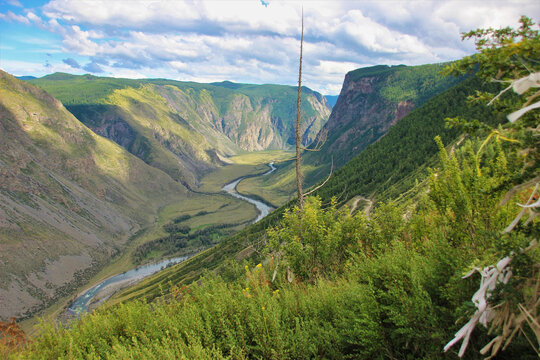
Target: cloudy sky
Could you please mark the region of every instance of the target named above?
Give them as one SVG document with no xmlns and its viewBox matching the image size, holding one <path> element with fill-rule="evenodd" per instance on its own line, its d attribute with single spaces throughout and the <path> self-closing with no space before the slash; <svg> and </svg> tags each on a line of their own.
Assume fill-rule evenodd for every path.
<svg viewBox="0 0 540 360">
<path fill-rule="evenodd" d="M 304 63 L 304 84 L 324 94 L 339 94 L 345 73 L 356 68 L 380 64 L 402 64 L 413 65 L 454 60 L 474 52 L 473 43 L 461 41 L 460 33 L 481 27 L 516 26 L 520 15 L 526 15 L 540 22 L 540 0 L 473 1 L 469 0 L 451 1 L 282 1 L 264 0 L 223 1 L 55 0 L 0 0 L 0 68 L 15 75 L 41 76 L 58 71 L 79 74 L 90 73 L 95 75 L 136 78 L 155 77 L 204 82 L 228 80 L 249 83 L 273 83 L 294 85 L 297 81 L 301 13 L 303 5 L 305 24 Z"/>
</svg>

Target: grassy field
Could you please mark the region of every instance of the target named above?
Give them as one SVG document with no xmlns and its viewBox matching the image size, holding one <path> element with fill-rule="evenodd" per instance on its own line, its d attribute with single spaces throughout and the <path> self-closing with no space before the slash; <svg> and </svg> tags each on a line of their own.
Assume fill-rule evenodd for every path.
<svg viewBox="0 0 540 360">
<path fill-rule="evenodd" d="M 244 180 L 238 184 L 237 190 L 244 195 L 258 197 L 271 204 L 275 207 L 281 206 L 296 196 L 296 176 L 294 162 L 291 158 L 293 154 L 289 152 L 289 156 L 284 161 L 276 163 L 278 170 L 267 176 L 249 178 Z M 318 168 L 309 165 L 303 164 L 302 171 L 305 177 L 304 182 L 310 185 L 315 182 L 311 178 L 312 174 L 317 173 Z M 320 179 L 319 173 L 317 175 L 316 180 Z M 305 183 L 304 190 L 307 190 Z"/>
<path fill-rule="evenodd" d="M 268 150 L 266 151 L 262 151 L 246 153 L 230 157 L 230 160 L 237 164 L 250 165 L 254 165 L 265 164 L 269 162 L 280 162 L 288 160 L 294 158 L 294 152 L 286 150 Z"/>
</svg>

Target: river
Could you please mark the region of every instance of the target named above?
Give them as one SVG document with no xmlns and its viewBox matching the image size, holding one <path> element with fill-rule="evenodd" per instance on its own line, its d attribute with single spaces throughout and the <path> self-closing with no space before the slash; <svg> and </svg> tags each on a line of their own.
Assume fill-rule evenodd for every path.
<svg viewBox="0 0 540 360">
<path fill-rule="evenodd" d="M 67 311 L 73 314 L 80 314 L 88 311 L 91 304 L 101 302 L 105 300 L 117 291 L 161 270 L 169 265 L 178 263 L 188 258 L 186 257 L 179 257 L 165 260 L 156 263 L 142 266 L 111 277 L 105 280 L 86 291 L 72 302 Z M 243 200 L 255 205 L 260 213 L 254 221 L 254 223 L 260 220 L 273 210 L 273 208 L 258 200 L 239 194 L 236 190 L 238 183 L 249 176 L 243 176 L 226 185 L 221 190 L 235 197 Z M 259 176 L 267 175 L 276 170 L 276 168 L 273 163 L 268 163 L 270 169 Z"/>
<path fill-rule="evenodd" d="M 73 313 L 78 314 L 88 311 L 91 303 L 95 301 L 104 301 L 115 292 L 122 288 L 134 283 L 144 278 L 161 270 L 170 265 L 178 263 L 188 258 L 184 256 L 165 260 L 155 263 L 142 266 L 111 277 L 105 280 L 86 291 L 80 296 L 69 306 L 68 311 Z"/>
<path fill-rule="evenodd" d="M 237 179 L 227 185 L 223 186 L 222 191 L 226 192 L 231 195 L 235 197 L 243 200 L 255 205 L 259 213 L 257 217 L 253 222 L 254 224 L 269 214 L 269 213 L 275 209 L 260 201 L 243 195 L 237 192 L 236 188 L 239 182 L 248 177 L 249 176 L 245 176 Z M 258 176 L 263 176 L 271 173 L 276 170 L 273 162 L 267 164 L 270 168 L 268 171 Z"/>
</svg>

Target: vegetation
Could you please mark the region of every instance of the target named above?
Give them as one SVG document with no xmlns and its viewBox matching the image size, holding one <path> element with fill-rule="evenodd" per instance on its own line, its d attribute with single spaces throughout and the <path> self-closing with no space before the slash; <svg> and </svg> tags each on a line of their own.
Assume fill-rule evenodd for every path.
<svg viewBox="0 0 540 360">
<path fill-rule="evenodd" d="M 341 168 L 337 170 L 325 186 L 315 193 L 322 198 L 324 202 L 328 202 L 332 196 L 338 196 L 340 201 L 344 203 L 348 200 L 357 195 L 368 197 L 376 196 L 379 201 L 392 199 L 398 196 L 426 178 L 428 173 L 425 164 L 433 164 L 438 150 L 433 138 L 439 135 L 444 143 L 448 144 L 458 137 L 460 133 L 455 129 L 448 129 L 445 122 L 445 118 L 459 116 L 477 120 L 495 125 L 503 121 L 503 117 L 494 114 L 491 110 L 480 104 L 472 106 L 467 101 L 467 97 L 473 94 L 478 90 L 487 87 L 481 85 L 481 80 L 473 77 L 461 83 L 428 101 L 425 105 L 411 112 L 390 129 L 386 135 L 378 141 L 367 148 Z M 399 182 L 399 187 L 391 186 Z"/>
<path fill-rule="evenodd" d="M 296 359 L 326 358 L 337 359 L 438 359 L 466 355 L 468 359 L 482 359 L 487 351 L 499 359 L 537 359 L 539 342 L 537 318 L 540 252 L 535 244 L 540 232 L 535 205 L 519 205 L 538 201 L 538 126 L 540 118 L 533 110 L 512 123 L 494 128 L 466 119 L 452 120 L 477 131 L 447 149 L 441 136 L 434 139 L 438 161 L 429 172 L 429 180 L 416 186 L 422 188 L 414 202 L 384 202 L 367 217 L 360 212 L 352 215 L 347 207 L 340 207 L 335 197 L 327 204 L 319 197 L 306 197 L 303 212 L 297 207 L 285 211 L 279 224 L 275 214 L 244 231 L 255 256 L 241 264 L 237 261 L 221 262 L 220 276 L 210 272 L 190 286 L 176 285 L 153 304 L 138 301 L 121 304 L 86 315 L 69 328 L 44 323 L 42 333 L 23 350 L 11 353 L 14 358 L 146 358 L 249 359 L 253 358 Z M 480 42 L 479 66 L 484 69 L 497 60 L 504 64 L 511 62 L 522 46 L 534 48 L 533 59 L 539 59 L 540 39 L 530 20 L 522 18 L 522 29 L 487 33 L 489 37 L 500 41 L 487 46 L 488 57 L 483 61 L 485 42 Z M 463 277 L 471 269 L 488 267 L 501 259 L 510 259 L 511 275 L 496 268 L 495 276 L 505 278 L 494 284 L 484 299 L 494 321 L 491 328 L 479 327 L 467 333 L 465 348 L 460 351 L 446 345 L 469 318 L 474 320 L 482 305 L 471 300 L 481 277 L 475 272 Z M 206 262 L 216 268 L 216 251 L 190 259 L 184 269 Z M 516 110 L 523 107 L 523 99 L 506 94 L 498 108 Z M 230 253 L 226 247 L 242 248 L 243 242 L 226 241 L 216 247 Z M 529 102 L 537 98 L 537 89 L 529 87 L 523 93 Z M 515 90 L 516 68 L 507 74 Z M 495 67 L 496 72 L 479 73 L 482 78 L 496 75 L 501 67 Z M 467 68 L 470 59 L 466 59 L 453 69 Z M 194 280 L 184 271 L 182 280 Z M 529 219 L 520 219 L 526 210 L 530 214 Z M 528 320 L 515 323 L 519 317 Z"/>
</svg>

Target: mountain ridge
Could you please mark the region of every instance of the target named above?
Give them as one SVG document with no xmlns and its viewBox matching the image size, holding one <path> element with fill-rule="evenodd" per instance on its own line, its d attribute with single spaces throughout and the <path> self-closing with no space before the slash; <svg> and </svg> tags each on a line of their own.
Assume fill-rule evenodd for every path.
<svg viewBox="0 0 540 360">
<path fill-rule="evenodd" d="M 147 163 L 164 171 L 177 180 L 193 188 L 197 187 L 202 176 L 223 163 L 219 159 L 245 151 L 291 148 L 294 142 L 294 122 L 296 110 L 296 87 L 270 84 L 260 85 L 227 82 L 207 84 L 160 79 L 124 79 L 56 73 L 29 81 L 48 91 L 64 103 L 75 116 L 97 133 L 110 138 Z M 309 145 L 330 114 L 330 108 L 322 95 L 304 87 L 303 106 L 306 121 L 302 129 L 304 145 Z"/>
<path fill-rule="evenodd" d="M 24 317 L 72 291 L 121 249 L 130 235 L 153 221 L 158 209 L 172 200 L 187 196 L 187 189 L 159 170 L 151 167 L 113 142 L 95 134 L 70 114 L 60 102 L 44 91 L 1 71 L 0 77 L 0 296 L 3 300 L 0 305 L 0 317 L 5 318 L 9 316 Z"/>
</svg>

